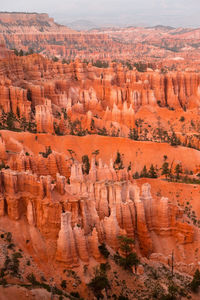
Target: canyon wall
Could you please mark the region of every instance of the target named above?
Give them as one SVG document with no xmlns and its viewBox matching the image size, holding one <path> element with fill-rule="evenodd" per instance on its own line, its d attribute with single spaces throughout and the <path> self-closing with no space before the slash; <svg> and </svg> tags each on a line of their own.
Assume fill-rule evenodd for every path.
<svg viewBox="0 0 200 300">
<path fill-rule="evenodd" d="M 135 62 L 140 61 L 166 66 L 170 68 L 176 68 L 180 69 L 189 68 L 198 69 L 199 51 L 199 45 L 198 40 L 200 33 L 199 29 L 185 28 L 171 28 L 163 26 L 157 26 L 150 28 L 135 27 L 121 28 L 100 28 L 96 30 L 77 32 L 65 26 L 55 23 L 53 19 L 46 14 L 28 13 L 0 13 L 0 33 L 1 37 L 10 49 L 22 50 L 26 53 L 30 48 L 36 52 L 51 58 L 55 56 L 59 58 L 70 59 L 80 58 L 88 60 L 107 60 L 105 61 L 119 60 L 128 61 L 134 64 Z"/>
<path fill-rule="evenodd" d="M 1 180 L 0 215 L 7 216 L 12 220 L 18 221 L 22 219 L 26 221 L 27 225 L 37 228 L 47 244 L 51 242 L 57 245 L 50 253 L 58 262 L 63 262 L 70 267 L 79 265 L 81 261 L 88 263 L 92 256 L 99 262 L 102 258 L 98 248 L 99 244 L 106 243 L 114 252 L 119 249 L 118 235 L 126 235 L 135 240 L 135 248 L 140 255 L 159 260 L 160 256 L 168 257 L 175 248 L 177 268 L 183 264 L 195 262 L 194 254 L 191 249 L 199 244 L 198 234 L 199 229 L 192 224 L 184 213 L 183 209 L 174 204 L 167 198 L 153 199 L 151 195 L 151 186 L 146 182 L 140 189 L 135 182 L 128 180 L 128 173 L 123 170 L 116 172 L 113 168 L 111 160 L 109 167 L 100 160 L 97 168 L 94 156 L 89 175 L 82 175 L 82 165 L 76 160 L 71 167 L 70 184 L 66 182 L 66 177 L 57 173 L 54 182 L 50 174 L 38 176 L 30 171 L 15 171 L 10 169 L 2 170 L 0 176 Z M 167 241 L 169 247 L 164 247 Z"/>
<path fill-rule="evenodd" d="M 78 61 L 68 64 L 63 64 L 59 62 L 53 62 L 36 54 L 25 57 L 18 57 L 11 53 L 8 59 L 4 58 L 0 62 L 0 100 L 2 119 L 2 126 L 6 127 L 10 123 L 4 114 L 11 111 L 16 116 L 12 123 L 20 129 L 36 132 L 41 132 L 61 134 L 78 134 L 82 135 L 95 133 L 126 137 L 130 134 L 130 129 L 143 127 L 137 133 L 143 132 L 148 140 L 152 140 L 153 130 L 161 126 L 170 135 L 173 130 L 182 136 L 183 143 L 187 139 L 186 135 L 195 131 L 198 137 L 200 86 L 200 78 L 197 72 L 169 72 L 165 74 L 158 72 L 143 72 L 131 71 L 119 64 L 114 63 L 108 68 L 98 68 L 88 64 Z M 183 115 L 189 119 L 184 131 L 177 119 Z M 193 135 L 195 144 L 198 148 L 198 139 Z M 148 119 L 144 122 L 145 114 L 148 114 Z M 189 124 L 190 120 L 194 125 L 192 129 Z M 195 114 L 195 121 L 192 115 Z M 188 138 L 192 139 L 190 134 Z"/>
</svg>

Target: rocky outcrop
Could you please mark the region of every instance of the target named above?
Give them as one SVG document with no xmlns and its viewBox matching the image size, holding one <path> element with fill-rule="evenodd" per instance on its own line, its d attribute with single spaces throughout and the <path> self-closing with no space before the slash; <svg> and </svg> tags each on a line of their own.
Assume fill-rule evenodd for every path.
<svg viewBox="0 0 200 300">
<path fill-rule="evenodd" d="M 6 47 L 6 45 L 3 40 L 4 39 L 0 39 L 0 59 L 4 59 L 6 58 L 8 59 L 11 53 Z"/>
<path fill-rule="evenodd" d="M 52 111 L 50 103 L 47 103 L 47 105 L 37 105 L 36 108 L 36 113 L 35 117 L 37 126 L 37 132 L 42 133 L 52 133 L 54 132 L 53 121 Z"/>
<path fill-rule="evenodd" d="M 158 127 L 166 128 L 167 134 L 171 134 L 172 128 L 162 119 L 159 126 L 155 124 L 159 115 L 164 113 L 168 119 L 168 110 L 175 121 L 177 112 L 180 114 L 185 112 L 189 115 L 193 112 L 197 117 L 199 113 L 199 95 L 200 78 L 198 73 L 186 72 L 170 72 L 163 74 L 156 72 L 143 72 L 131 71 L 119 64 L 112 63 L 109 68 L 98 68 L 88 64 L 82 63 L 78 60 L 70 64 L 63 64 L 59 62 L 53 62 L 36 54 L 23 57 L 18 57 L 13 54 L 9 60 L 0 62 L 0 102 L 3 127 L 10 129 L 10 112 L 15 115 L 14 126 L 21 130 L 27 130 L 33 132 L 55 133 L 59 135 L 72 134 L 81 136 L 89 133 L 94 134 L 128 137 L 131 129 L 135 128 L 142 139 L 153 140 Z M 198 139 L 194 136 L 185 135 L 183 130 L 179 124 L 175 123 L 173 129 L 178 132 L 183 143 L 191 143 L 198 147 Z M 143 122 L 143 117 L 148 113 L 153 119 L 151 123 Z M 198 124 L 196 124 L 196 134 L 198 131 Z M 188 131 L 192 130 L 188 123 Z M 143 123 L 138 124 L 138 119 Z"/>
<path fill-rule="evenodd" d="M 75 161 L 71 169 L 70 185 L 66 183 L 65 177 L 57 174 L 54 184 L 50 175 L 37 177 L 37 175 L 24 170 L 16 171 L 2 169 L 1 175 L 0 216 L 8 215 L 11 220 L 16 220 L 26 217 L 29 225 L 38 228 L 45 239 L 52 239 L 57 243 L 56 260 L 62 262 L 69 266 L 77 265 L 82 261 L 87 264 L 91 257 L 101 260 L 98 246 L 104 242 L 115 251 L 119 250 L 118 236 L 122 234 L 134 239 L 136 243 L 135 247 L 141 255 L 149 257 L 153 253 L 160 253 L 164 255 L 170 255 L 170 251 L 178 244 L 182 247 L 177 247 L 176 254 L 181 259 L 180 249 L 185 249 L 185 259 L 190 261 L 191 257 L 187 250 L 188 245 L 192 245 L 195 240 L 195 235 L 198 230 L 194 226 L 187 223 L 187 218 L 181 209 L 166 198 L 155 199 L 151 196 L 150 185 L 146 183 L 140 188 L 136 184 L 123 179 L 118 181 L 116 173 L 112 166 L 109 170 L 109 174 L 114 174 L 106 178 L 107 171 L 105 171 L 105 178 L 98 180 L 98 173 L 102 173 L 102 162 L 97 168 L 94 174 L 94 162 L 91 168 L 89 177 L 82 174 L 82 165 Z M 158 244 L 158 240 L 170 241 L 168 249 L 163 248 Z"/>
<path fill-rule="evenodd" d="M 61 230 L 60 230 L 58 239 L 57 244 L 57 253 L 56 255 L 58 260 L 62 261 L 69 265 L 73 265 L 78 263 L 78 258 L 75 245 L 75 240 L 73 231 L 71 227 L 71 214 L 70 212 L 66 212 L 61 215 Z"/>
<path fill-rule="evenodd" d="M 0 32 L 3 33 L 15 33 L 30 34 L 30 30 L 32 33 L 51 32 L 60 32 L 66 33 L 73 32 L 74 31 L 64 26 L 59 25 L 54 22 L 54 19 L 49 17 L 48 14 L 44 13 L 41 14 L 37 13 L 17 13 L 1 12 L 0 15 L 1 24 L 0 28 Z M 20 24 L 19 26 L 19 22 L 20 20 Z"/>
<path fill-rule="evenodd" d="M 69 178 L 70 174 L 70 170 L 71 164 L 69 160 L 68 156 L 53 151 L 48 157 L 42 156 L 45 154 L 34 155 L 26 151 L 22 150 L 18 155 L 9 157 L 8 163 L 11 169 L 19 172 L 24 171 L 28 171 L 39 176 L 44 175 L 51 175 L 55 180 L 57 177 L 58 185 L 61 192 L 63 188 L 64 181 L 62 175 L 65 178 Z M 5 149 L 2 149 L 2 154 L 1 158 L 4 160 L 8 157 L 7 153 L 3 151 Z M 6 146 L 3 140 L 2 144 L 2 148 Z M 42 152 L 45 153 L 47 152 Z"/>
</svg>

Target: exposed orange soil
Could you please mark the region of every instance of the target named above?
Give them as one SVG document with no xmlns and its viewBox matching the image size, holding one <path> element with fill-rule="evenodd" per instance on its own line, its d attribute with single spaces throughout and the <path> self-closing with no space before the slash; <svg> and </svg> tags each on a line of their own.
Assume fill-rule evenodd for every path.
<svg viewBox="0 0 200 300">
<path fill-rule="evenodd" d="M 18 133 L 3 130 L 1 133 L 7 144 L 6 148 L 11 151 L 19 151 L 24 147 L 25 150 L 31 150 L 34 154 L 38 154 L 40 151 L 44 151 L 46 146 L 51 146 L 52 150 L 59 152 L 64 153 L 69 155 L 68 149 L 74 150 L 79 160 L 80 160 L 82 156 L 86 154 L 90 156 L 96 150 L 100 150 L 100 156 L 107 164 L 111 158 L 115 159 L 117 150 L 124 155 L 124 161 L 127 166 L 129 162 L 133 162 L 133 169 L 140 172 L 145 164 L 148 168 L 152 163 L 160 168 L 163 163 L 163 156 L 167 155 L 169 163 L 173 162 L 176 164 L 181 162 L 184 168 L 190 170 L 194 170 L 199 163 L 200 159 L 200 152 L 196 150 L 180 146 L 176 147 L 173 147 L 165 143 L 141 142 L 135 141 L 125 138 L 118 138 L 104 137 L 96 135 L 82 137 L 72 136 L 60 136 L 44 134 L 38 134 L 36 135 L 28 133 Z M 15 144 L 10 142 L 10 138 L 13 138 L 21 143 L 21 147 Z"/>
</svg>

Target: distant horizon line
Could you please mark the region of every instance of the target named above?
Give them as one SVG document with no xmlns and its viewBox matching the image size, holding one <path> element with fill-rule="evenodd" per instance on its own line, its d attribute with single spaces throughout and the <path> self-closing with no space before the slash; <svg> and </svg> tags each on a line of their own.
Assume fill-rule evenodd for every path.
<svg viewBox="0 0 200 300">
<path fill-rule="evenodd" d="M 69 24 L 81 21 L 92 22 L 96 27 L 92 29 L 94 29 L 114 27 L 127 28 L 135 27 L 135 28 L 139 27 L 148 29 L 149 28 L 153 28 L 160 27 L 174 29 L 182 28 L 187 29 L 199 29 L 200 27 L 200 25 L 198 26 L 193 25 L 189 26 L 188 25 L 180 26 L 165 25 L 161 24 L 153 25 L 139 25 L 132 24 L 134 25 L 128 24 L 130 25 L 124 24 L 114 24 L 115 22 L 109 24 L 108 21 L 102 21 L 102 24 L 100 25 L 95 24 L 95 21 L 88 20 L 90 19 L 88 18 L 81 18 L 75 17 L 74 20 L 68 22 L 64 24 L 62 24 L 63 22 L 58 18 L 55 16 L 51 17 L 52 14 L 47 12 L 38 12 L 32 11 L 34 12 L 22 11 L 0 11 L 0 14 L 14 14 L 41 15 L 47 15 L 50 17 L 48 18 L 58 19 L 58 20 L 55 21 L 56 23 L 60 22 L 60 25 L 68 26 L 65 24 Z"/>
</svg>

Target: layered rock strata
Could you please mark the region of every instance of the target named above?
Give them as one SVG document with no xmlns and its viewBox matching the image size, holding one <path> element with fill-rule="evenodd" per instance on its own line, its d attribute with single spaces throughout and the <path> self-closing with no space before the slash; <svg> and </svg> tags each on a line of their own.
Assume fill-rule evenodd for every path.
<svg viewBox="0 0 200 300">
<path fill-rule="evenodd" d="M 45 241 L 52 240 L 57 244 L 54 256 L 56 260 L 70 266 L 78 266 L 81 261 L 87 264 L 92 256 L 97 260 L 102 260 L 98 247 L 101 243 L 105 243 L 116 252 L 119 248 L 118 236 L 122 234 L 134 239 L 136 249 L 141 256 L 149 257 L 154 253 L 159 253 L 168 256 L 174 248 L 178 262 L 192 262 L 193 258 L 189 250 L 192 245 L 200 243 L 197 238 L 199 229 L 189 223 L 182 209 L 171 203 L 168 198 L 153 199 L 150 192 L 151 186 L 146 182 L 141 189 L 133 182 L 126 180 L 114 171 L 114 169 L 103 164 L 96 168 L 93 163 L 89 176 L 83 175 L 81 165 L 76 161 L 72 166 L 70 184 L 66 183 L 65 177 L 57 174 L 54 184 L 50 175 L 40 177 L 27 171 L 2 170 L 0 176 L 1 181 L 0 210 L 0 216 L 7 216 L 13 220 L 27 219 L 27 226 L 33 226 L 38 229 Z M 102 165 L 104 165 L 104 179 L 102 179 Z M 164 246 L 167 241 L 168 247 Z"/>
</svg>

